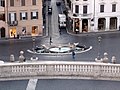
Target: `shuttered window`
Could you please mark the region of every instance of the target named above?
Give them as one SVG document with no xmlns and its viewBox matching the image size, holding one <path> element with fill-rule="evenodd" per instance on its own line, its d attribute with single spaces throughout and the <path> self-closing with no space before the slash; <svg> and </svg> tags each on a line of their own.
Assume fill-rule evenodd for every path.
<svg viewBox="0 0 120 90">
<path fill-rule="evenodd" d="M 14 6 L 14 0 L 10 0 L 10 6 Z"/>
<path fill-rule="evenodd" d="M 100 12 L 104 12 L 104 5 L 100 5 Z"/>
<path fill-rule="evenodd" d="M 75 13 L 79 13 L 79 5 L 75 5 Z"/>
<path fill-rule="evenodd" d="M 87 14 L 87 5 L 86 5 L 84 6 L 83 7 L 83 14 Z"/>
<path fill-rule="evenodd" d="M 32 0 L 32 5 L 36 5 L 36 0 Z"/>
<path fill-rule="evenodd" d="M 37 11 L 33 11 L 32 13 L 31 11 L 31 19 L 38 19 L 38 12 Z"/>
<path fill-rule="evenodd" d="M 21 0 L 21 6 L 25 6 L 25 0 Z"/>
<path fill-rule="evenodd" d="M 20 15 L 20 20 L 27 20 L 27 16 L 28 18 L 27 13 L 28 12 L 21 12 Z"/>
<path fill-rule="evenodd" d="M 116 12 L 116 4 L 112 4 L 112 12 Z"/>
<path fill-rule="evenodd" d="M 16 13 L 9 13 L 9 21 L 16 21 L 16 17 L 17 19 L 16 14 Z"/>
</svg>

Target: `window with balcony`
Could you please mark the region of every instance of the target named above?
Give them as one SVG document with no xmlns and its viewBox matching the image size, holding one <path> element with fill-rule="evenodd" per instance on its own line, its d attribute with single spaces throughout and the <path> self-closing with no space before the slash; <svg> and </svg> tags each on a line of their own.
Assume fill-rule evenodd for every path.
<svg viewBox="0 0 120 90">
<path fill-rule="evenodd" d="M 116 4 L 112 4 L 112 12 L 116 12 Z"/>
<path fill-rule="evenodd" d="M 5 0 L 0 0 L 0 6 L 5 7 Z"/>
<path fill-rule="evenodd" d="M 36 5 L 36 0 L 32 0 L 32 5 Z"/>
<path fill-rule="evenodd" d="M 75 13 L 79 13 L 79 5 L 75 5 Z"/>
<path fill-rule="evenodd" d="M 16 21 L 16 13 L 9 13 L 9 21 Z"/>
<path fill-rule="evenodd" d="M 20 15 L 20 20 L 27 20 L 27 12 L 21 12 Z"/>
<path fill-rule="evenodd" d="M 38 12 L 37 11 L 33 11 L 32 13 L 31 11 L 31 19 L 38 19 Z"/>
<path fill-rule="evenodd" d="M 101 13 L 104 12 L 104 5 L 100 5 L 100 11 Z"/>
<path fill-rule="evenodd" d="M 21 6 L 25 6 L 25 0 L 21 0 Z"/>
<path fill-rule="evenodd" d="M 84 6 L 83 7 L 83 14 L 87 14 L 87 5 L 86 5 Z"/>
<path fill-rule="evenodd" d="M 9 13 L 8 24 L 11 26 L 16 26 L 18 24 L 16 16 L 16 13 L 13 12 L 14 13 L 10 12 L 12 13 Z"/>
<path fill-rule="evenodd" d="M 14 6 L 14 0 L 10 0 L 10 6 Z"/>
</svg>

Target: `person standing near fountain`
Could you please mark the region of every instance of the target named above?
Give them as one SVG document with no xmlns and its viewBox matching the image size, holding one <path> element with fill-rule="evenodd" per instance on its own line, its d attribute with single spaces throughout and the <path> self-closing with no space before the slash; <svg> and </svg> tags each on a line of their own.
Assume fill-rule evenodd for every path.
<svg viewBox="0 0 120 90">
<path fill-rule="evenodd" d="M 76 52 L 72 51 L 72 58 L 75 59 L 75 53 Z"/>
<path fill-rule="evenodd" d="M 52 37 L 50 35 L 50 46 L 52 42 Z"/>
</svg>

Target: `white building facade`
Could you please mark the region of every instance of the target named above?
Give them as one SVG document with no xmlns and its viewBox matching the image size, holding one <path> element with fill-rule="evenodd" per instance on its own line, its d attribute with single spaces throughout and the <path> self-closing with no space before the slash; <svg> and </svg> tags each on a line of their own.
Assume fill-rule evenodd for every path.
<svg viewBox="0 0 120 90">
<path fill-rule="evenodd" d="M 76 31 L 83 32 L 90 32 L 107 31 L 114 31 L 119 30 L 120 22 L 120 0 L 69 0 L 70 4 L 69 2 L 70 11 L 68 15 L 71 18 L 73 27 L 72 28 L 72 29 L 75 33 Z"/>
</svg>

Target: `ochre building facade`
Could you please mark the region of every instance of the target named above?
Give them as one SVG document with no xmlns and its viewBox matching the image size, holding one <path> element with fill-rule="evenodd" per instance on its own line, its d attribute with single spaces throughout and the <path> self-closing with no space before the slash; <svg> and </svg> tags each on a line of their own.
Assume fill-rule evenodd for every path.
<svg viewBox="0 0 120 90">
<path fill-rule="evenodd" d="M 1 15 L 0 22 L 0 37 L 3 38 L 5 37 L 12 38 L 19 36 L 17 35 L 22 36 L 36 36 L 41 35 L 42 37 L 42 32 L 43 32 L 42 28 L 43 24 L 42 11 L 42 0 L 0 0 L 0 17 Z"/>
</svg>

